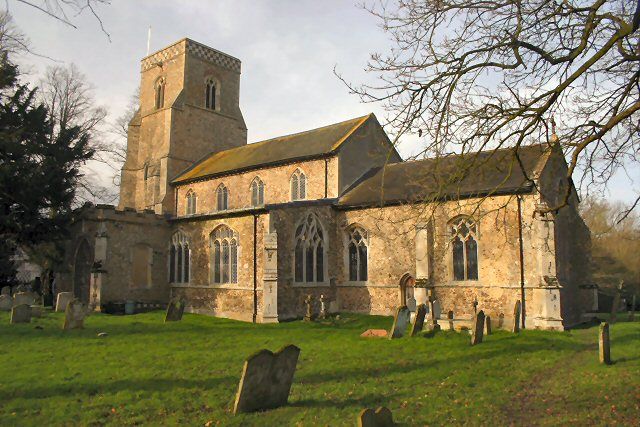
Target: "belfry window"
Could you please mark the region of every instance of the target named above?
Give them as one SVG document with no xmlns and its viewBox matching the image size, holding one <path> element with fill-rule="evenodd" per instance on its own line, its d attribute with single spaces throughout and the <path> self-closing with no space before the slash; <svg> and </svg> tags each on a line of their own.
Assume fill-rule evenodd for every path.
<svg viewBox="0 0 640 427">
<path fill-rule="evenodd" d="M 368 261 L 367 232 L 358 226 L 349 228 L 347 237 L 348 241 L 348 257 L 349 279 L 351 281 L 367 281 L 368 277 Z"/>
<path fill-rule="evenodd" d="M 190 279 L 190 249 L 187 236 L 182 232 L 178 232 L 173 235 L 169 251 L 169 283 L 188 283 Z"/>
<path fill-rule="evenodd" d="M 165 86 L 165 82 L 164 78 L 160 78 L 156 81 L 155 90 L 155 108 L 158 109 L 163 108 L 164 106 Z"/>
<path fill-rule="evenodd" d="M 455 281 L 474 280 L 478 280 L 478 258 L 477 235 L 477 225 L 470 217 L 458 217 L 450 222 L 449 225 L 451 235 L 452 249 L 453 277 Z"/>
<path fill-rule="evenodd" d="M 194 215 L 196 212 L 196 208 L 197 198 L 196 193 L 191 190 L 190 189 L 186 196 L 186 207 L 185 211 L 186 215 Z"/>
<path fill-rule="evenodd" d="M 251 206 L 255 207 L 264 205 L 264 184 L 259 177 L 255 177 L 251 184 Z"/>
<path fill-rule="evenodd" d="M 318 218 L 315 214 L 310 213 L 297 225 L 295 236 L 294 265 L 294 281 L 300 283 L 325 282 L 325 273 L 327 253 L 327 244 L 325 240 L 325 234 Z"/>
<path fill-rule="evenodd" d="M 238 236 L 235 232 L 225 225 L 221 225 L 212 232 L 210 238 L 211 262 L 211 282 L 222 284 L 229 283 L 238 283 Z"/>
<path fill-rule="evenodd" d="M 213 110 L 216 110 L 216 82 L 212 79 L 207 79 L 205 86 L 205 108 Z"/>
<path fill-rule="evenodd" d="M 223 184 L 220 184 L 217 189 L 216 191 L 217 203 L 217 210 L 219 211 L 223 211 L 228 209 L 228 191 L 227 187 Z"/>
<path fill-rule="evenodd" d="M 290 182 L 291 188 L 291 201 L 306 199 L 306 177 L 304 173 L 300 169 L 296 169 L 296 171 L 292 174 Z"/>
</svg>

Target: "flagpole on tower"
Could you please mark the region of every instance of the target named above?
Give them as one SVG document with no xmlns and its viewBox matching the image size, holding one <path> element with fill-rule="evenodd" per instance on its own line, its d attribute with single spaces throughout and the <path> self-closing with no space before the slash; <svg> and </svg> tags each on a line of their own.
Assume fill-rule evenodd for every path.
<svg viewBox="0 0 640 427">
<path fill-rule="evenodd" d="M 146 55 L 148 56 L 150 53 L 150 49 L 151 31 L 151 24 L 148 29 L 148 34 L 147 47 L 147 51 Z"/>
</svg>

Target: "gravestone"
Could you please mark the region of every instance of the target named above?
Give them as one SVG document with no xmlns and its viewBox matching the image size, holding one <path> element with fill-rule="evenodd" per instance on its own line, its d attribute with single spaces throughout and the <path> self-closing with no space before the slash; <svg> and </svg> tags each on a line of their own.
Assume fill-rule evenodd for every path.
<svg viewBox="0 0 640 427">
<path fill-rule="evenodd" d="M 498 328 L 501 329 L 504 327 L 504 313 L 499 313 L 498 320 Z"/>
<path fill-rule="evenodd" d="M 375 411 L 370 408 L 365 409 L 359 414 L 357 423 L 358 427 L 392 427 L 396 424 L 394 424 L 391 411 L 385 407 L 380 407 Z"/>
<path fill-rule="evenodd" d="M 610 348 L 609 325 L 606 321 L 600 324 L 599 331 L 599 362 L 607 365 L 611 364 Z"/>
<path fill-rule="evenodd" d="M 5 295 L 0 295 L 0 311 L 10 311 L 13 306 L 13 300 L 11 296 Z"/>
<path fill-rule="evenodd" d="M 41 305 L 31 305 L 31 316 L 34 317 L 40 318 L 43 314 L 43 308 L 45 308 Z"/>
<path fill-rule="evenodd" d="M 397 308 L 392 327 L 391 331 L 389 333 L 389 339 L 402 338 L 406 331 L 409 322 L 410 316 L 410 311 L 406 306 L 402 306 Z"/>
<path fill-rule="evenodd" d="M 14 305 L 11 311 L 11 315 L 10 322 L 11 324 L 24 323 L 31 323 L 31 309 L 29 305 L 25 304 L 21 304 L 19 305 Z"/>
<path fill-rule="evenodd" d="M 415 312 L 417 308 L 416 301 L 416 299 L 412 296 L 407 298 L 407 306 L 410 312 Z"/>
<path fill-rule="evenodd" d="M 487 315 L 485 318 L 485 331 L 486 335 L 491 335 L 492 333 L 491 317 Z"/>
<path fill-rule="evenodd" d="M 77 329 L 81 329 L 84 327 L 83 323 L 85 318 L 87 314 L 87 309 L 79 300 L 75 299 L 68 303 L 65 312 L 65 317 L 63 325 L 63 330 Z"/>
<path fill-rule="evenodd" d="M 514 309 L 513 323 L 512 332 L 515 333 L 519 333 L 520 331 L 520 324 L 521 308 L 521 304 L 520 300 L 517 300 Z"/>
<path fill-rule="evenodd" d="M 313 319 L 313 308 L 312 310 L 313 296 L 310 294 L 308 294 L 304 301 L 306 308 L 306 312 L 304 317 L 304 321 L 312 321 Z"/>
<path fill-rule="evenodd" d="M 262 350 L 249 357 L 245 362 L 234 406 L 234 414 L 259 411 L 280 407 L 287 403 L 300 351 L 295 345 L 289 345 L 274 353 L 268 350 Z"/>
<path fill-rule="evenodd" d="M 57 296 L 56 307 L 55 311 L 58 312 L 65 312 L 66 308 L 70 301 L 74 299 L 73 293 L 71 292 L 60 292 Z"/>
<path fill-rule="evenodd" d="M 485 317 L 484 313 L 481 309 L 474 317 L 471 341 L 471 346 L 476 345 L 482 343 L 483 339 L 484 330 L 485 324 Z"/>
<path fill-rule="evenodd" d="M 321 295 L 320 298 L 320 309 L 319 318 L 322 319 L 326 319 L 327 315 L 326 301 L 327 301 L 324 295 Z"/>
<path fill-rule="evenodd" d="M 634 322 L 635 313 L 636 297 L 635 293 L 632 297 L 632 300 L 631 309 L 629 312 L 628 317 L 628 321 L 632 322 L 633 320 Z"/>
<path fill-rule="evenodd" d="M 450 310 L 447 315 L 449 325 L 449 329 L 450 331 L 454 331 L 455 330 L 454 323 L 453 318 L 454 320 L 454 312 L 451 310 Z"/>
<path fill-rule="evenodd" d="M 438 323 L 438 318 L 440 317 L 441 311 L 439 302 L 430 295 L 428 300 L 429 308 L 429 314 L 430 318 L 429 324 L 429 328 L 434 331 L 438 331 L 441 329 Z"/>
<path fill-rule="evenodd" d="M 425 304 L 419 304 L 416 309 L 415 317 L 411 329 L 410 336 L 413 337 L 417 335 L 423 329 L 425 317 L 426 316 L 427 308 Z"/>
<path fill-rule="evenodd" d="M 24 304 L 29 305 L 33 305 L 35 302 L 35 297 L 33 293 L 26 291 L 25 292 L 21 292 L 14 295 L 14 299 L 13 304 L 16 305 L 20 305 Z"/>
<path fill-rule="evenodd" d="M 0 296 L 1 295 L 11 296 L 11 287 L 7 286 L 4 287 L 3 286 L 0 292 Z"/>
<path fill-rule="evenodd" d="M 182 319 L 185 307 L 185 304 L 183 300 L 178 298 L 174 298 L 168 304 L 166 313 L 165 318 L 165 322 L 180 321 Z"/>
</svg>

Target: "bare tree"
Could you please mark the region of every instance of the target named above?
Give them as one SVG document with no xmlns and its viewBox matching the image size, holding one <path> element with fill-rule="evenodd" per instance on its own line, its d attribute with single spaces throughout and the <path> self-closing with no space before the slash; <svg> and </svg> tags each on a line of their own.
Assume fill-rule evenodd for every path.
<svg viewBox="0 0 640 427">
<path fill-rule="evenodd" d="M 25 35 L 16 27 L 10 14 L 6 11 L 0 10 L 0 51 L 1 51 L 9 55 L 15 55 L 13 54 L 29 51 L 29 44 Z"/>
<path fill-rule="evenodd" d="M 640 1 L 570 0 L 557 1 L 537 0 L 524 2 L 509 0 L 398 0 L 390 2 L 382 1 L 362 6 L 381 20 L 382 28 L 390 34 L 395 47 L 386 54 L 374 53 L 366 69 L 377 77 L 377 84 L 346 85 L 366 102 L 381 102 L 386 106 L 388 126 L 396 141 L 405 134 L 418 134 L 423 144 L 421 156 L 438 156 L 449 151 L 465 155 L 481 150 L 504 148 L 516 149 L 523 145 L 544 142 L 561 144 L 568 159 L 568 181 L 575 180 L 586 194 L 594 188 L 606 187 L 613 175 L 628 167 L 639 168 L 640 137 Z M 551 211 L 564 206 L 570 198 L 572 185 L 566 185 L 566 193 Z"/>
</svg>

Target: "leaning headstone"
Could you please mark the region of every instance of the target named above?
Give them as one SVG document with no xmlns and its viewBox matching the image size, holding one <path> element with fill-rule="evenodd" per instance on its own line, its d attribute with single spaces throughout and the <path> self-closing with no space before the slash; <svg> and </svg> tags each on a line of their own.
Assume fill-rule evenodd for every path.
<svg viewBox="0 0 640 427">
<path fill-rule="evenodd" d="M 628 321 L 632 322 L 634 320 L 636 300 L 636 296 L 635 293 L 632 297 L 632 300 L 631 309 L 629 312 L 628 317 Z"/>
<path fill-rule="evenodd" d="M 326 319 L 327 315 L 326 301 L 327 301 L 324 295 L 321 295 L 320 298 L 320 309 L 319 318 L 322 319 Z"/>
<path fill-rule="evenodd" d="M 396 424 L 394 424 L 391 411 L 385 407 L 380 407 L 375 411 L 370 408 L 365 409 L 359 414 L 357 422 L 358 427 L 392 427 Z"/>
<path fill-rule="evenodd" d="M 441 326 L 437 323 L 441 313 L 439 302 L 430 296 L 428 301 L 429 307 L 429 316 L 430 314 L 429 328 L 434 331 L 439 331 Z"/>
<path fill-rule="evenodd" d="M 449 325 L 449 329 L 450 331 L 454 331 L 455 330 L 454 325 L 454 320 L 453 322 L 454 316 L 454 312 L 450 310 L 447 315 Z"/>
<path fill-rule="evenodd" d="M 312 308 L 313 300 L 313 296 L 310 294 L 308 294 L 304 301 L 306 308 L 306 312 L 304 317 L 304 321 L 309 321 L 313 320 L 313 312 Z"/>
<path fill-rule="evenodd" d="M 10 311 L 13 306 L 13 300 L 11 296 L 5 295 L 0 295 L 0 311 Z"/>
<path fill-rule="evenodd" d="M 492 333 L 491 317 L 487 315 L 485 318 L 485 331 L 486 335 L 491 335 Z"/>
<path fill-rule="evenodd" d="M 4 287 L 3 286 L 0 292 L 0 296 L 1 295 L 11 296 L 11 287 L 7 286 Z"/>
<path fill-rule="evenodd" d="M 26 292 L 21 292 L 14 295 L 14 302 L 13 300 L 14 305 L 23 305 L 21 304 L 33 305 L 35 302 L 35 298 L 33 294 L 31 292 L 25 291 Z"/>
<path fill-rule="evenodd" d="M 410 313 L 409 309 L 405 306 L 397 307 L 396 315 L 394 316 L 394 320 L 392 328 L 388 335 L 389 339 L 402 338 L 406 331 L 409 321 L 410 317 Z"/>
<path fill-rule="evenodd" d="M 168 304 L 166 313 L 165 318 L 165 322 L 178 321 L 182 319 L 185 307 L 185 304 L 183 300 L 178 298 L 174 298 Z"/>
<path fill-rule="evenodd" d="M 234 406 L 234 414 L 259 411 L 280 407 L 287 403 L 300 351 L 295 345 L 289 345 L 274 353 L 268 350 L 262 350 L 249 357 L 245 362 Z"/>
<path fill-rule="evenodd" d="M 74 299 L 73 293 L 71 292 L 60 292 L 57 296 L 56 307 L 55 311 L 58 312 L 65 312 L 68 304 Z"/>
<path fill-rule="evenodd" d="M 472 331 L 471 344 L 473 346 L 482 343 L 483 339 L 484 330 L 485 324 L 485 317 L 484 313 L 481 309 L 474 317 L 474 322 Z"/>
<path fill-rule="evenodd" d="M 31 323 L 31 309 L 29 305 L 25 304 L 21 304 L 19 305 L 14 305 L 11 311 L 11 315 L 10 322 L 11 324 L 24 323 Z"/>
<path fill-rule="evenodd" d="M 78 329 L 82 329 L 84 326 L 84 320 L 88 312 L 86 308 L 79 300 L 75 299 L 68 303 L 65 312 L 65 319 L 63 325 L 63 330 Z"/>
<path fill-rule="evenodd" d="M 599 357 L 600 363 L 607 364 L 611 364 L 610 347 L 609 324 L 605 322 L 600 324 L 599 331 Z"/>
<path fill-rule="evenodd" d="M 520 324 L 521 308 L 521 304 L 520 300 L 517 300 L 514 309 L 513 323 L 512 332 L 515 333 L 519 333 L 520 331 Z"/>
<path fill-rule="evenodd" d="M 423 329 L 425 317 L 426 316 L 427 308 L 425 304 L 419 304 L 416 309 L 415 317 L 411 328 L 410 335 L 412 337 L 416 336 Z"/>
</svg>

